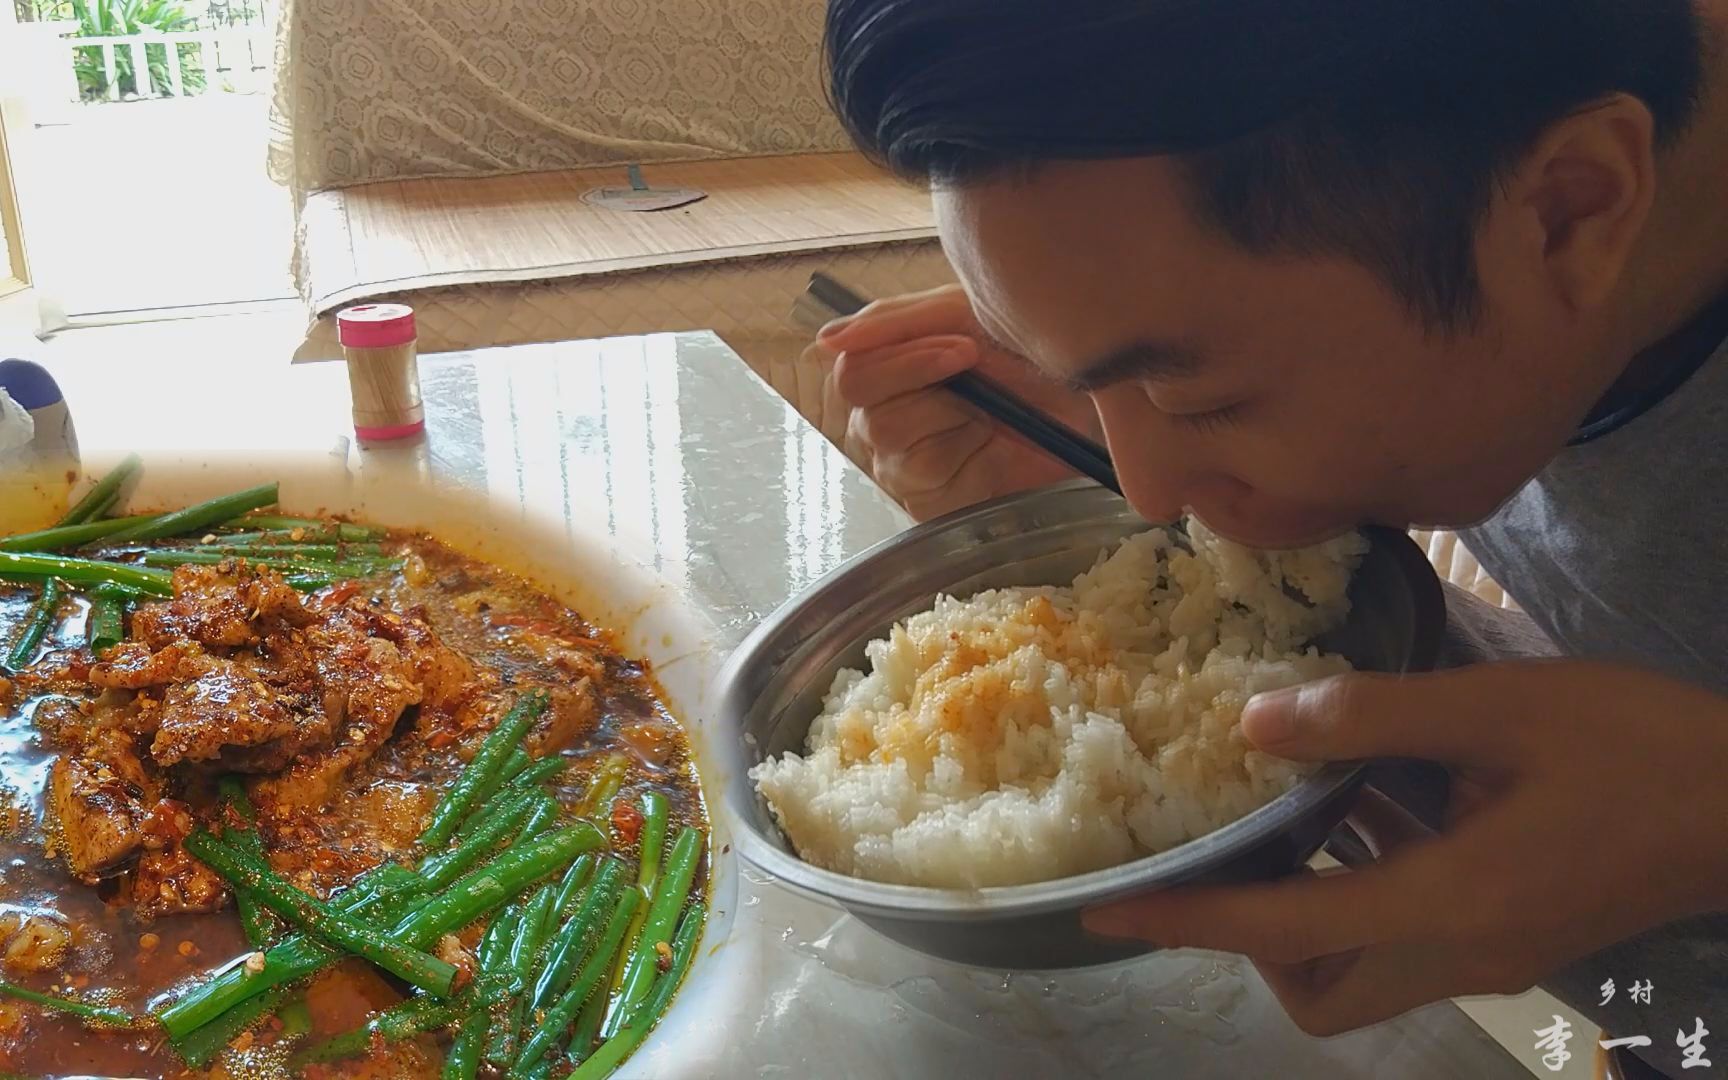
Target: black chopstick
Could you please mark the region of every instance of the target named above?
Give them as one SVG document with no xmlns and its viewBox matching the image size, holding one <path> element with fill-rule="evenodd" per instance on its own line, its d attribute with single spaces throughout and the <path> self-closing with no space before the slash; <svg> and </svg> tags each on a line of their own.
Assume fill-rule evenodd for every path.
<svg viewBox="0 0 1728 1080">
<path fill-rule="evenodd" d="M 972 404 L 1046 453 L 1117 494 L 1121 494 L 1120 483 L 1105 447 L 1077 432 L 993 382 L 974 372 L 964 372 L 942 384 L 951 392 Z M 837 317 L 853 314 L 867 305 L 865 299 L 825 274 L 813 273 L 805 298 Z"/>
</svg>

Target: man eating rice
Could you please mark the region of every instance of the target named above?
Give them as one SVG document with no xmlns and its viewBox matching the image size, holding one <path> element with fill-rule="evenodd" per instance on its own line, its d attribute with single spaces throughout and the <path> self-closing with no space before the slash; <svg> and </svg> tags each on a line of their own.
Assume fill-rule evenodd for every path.
<svg viewBox="0 0 1728 1080">
<path fill-rule="evenodd" d="M 1353 1029 L 1442 998 L 1544 985 L 1614 1033 L 1653 1036 L 1639 1055 L 1678 1076 L 1677 1031 L 1728 1013 L 1728 631 L 1718 614 L 1728 603 L 1728 444 L 1728 0 L 1522 0 L 1518 2 L 1178 0 L 831 0 L 827 35 L 836 104 L 859 146 L 908 177 L 928 183 L 959 286 L 881 302 L 825 329 L 814 352 L 834 362 L 831 389 L 849 407 L 852 450 L 921 518 L 1064 477 L 1064 471 L 935 385 L 974 367 L 1107 441 L 1131 502 L 1150 521 L 1192 512 L 1226 537 L 1266 547 L 1295 547 L 1367 522 L 1452 527 L 1529 617 L 1450 597 L 1457 657 L 1495 661 L 1418 679 L 1347 676 L 1255 699 L 1242 724 L 1259 748 L 1297 760 L 1416 757 L 1445 765 L 1451 783 L 1445 811 L 1422 815 L 1370 793 L 1354 817 L 1382 858 L 1369 870 L 1244 887 L 1177 890 L 1090 913 L 1094 931 L 1250 955 L 1296 1021 L 1315 1034 Z M 1599 992 L 1606 980 L 1653 982 L 1650 1002 Z"/>
</svg>

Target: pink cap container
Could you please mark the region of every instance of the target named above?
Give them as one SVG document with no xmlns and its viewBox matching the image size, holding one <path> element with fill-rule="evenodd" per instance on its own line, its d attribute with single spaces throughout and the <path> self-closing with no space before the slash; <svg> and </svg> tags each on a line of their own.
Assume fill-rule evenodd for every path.
<svg viewBox="0 0 1728 1080">
<path fill-rule="evenodd" d="M 355 432 L 362 440 L 383 441 L 411 437 L 424 430 L 424 414 L 417 370 L 416 328 L 413 309 L 401 304 L 362 304 L 342 310 L 337 317 L 338 335 L 348 367 Z"/>
</svg>

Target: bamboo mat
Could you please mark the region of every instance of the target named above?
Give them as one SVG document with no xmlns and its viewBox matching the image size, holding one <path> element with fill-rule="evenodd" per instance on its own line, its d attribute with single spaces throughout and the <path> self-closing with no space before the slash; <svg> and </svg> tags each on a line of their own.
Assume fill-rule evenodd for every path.
<svg viewBox="0 0 1728 1080">
<path fill-rule="evenodd" d="M 547 280 L 935 238 L 928 194 L 882 173 L 856 154 L 812 154 L 645 165 L 643 172 L 651 187 L 693 187 L 708 193 L 699 203 L 643 214 L 591 206 L 580 197 L 591 188 L 629 186 L 624 169 L 611 167 L 478 178 L 433 178 L 369 184 L 313 195 L 303 219 L 302 289 L 317 314 L 361 296 L 453 285 Z"/>
</svg>

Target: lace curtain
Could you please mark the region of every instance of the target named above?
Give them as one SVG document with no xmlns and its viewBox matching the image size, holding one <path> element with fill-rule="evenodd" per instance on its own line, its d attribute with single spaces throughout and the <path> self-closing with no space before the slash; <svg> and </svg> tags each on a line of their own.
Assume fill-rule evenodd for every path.
<svg viewBox="0 0 1728 1080">
<path fill-rule="evenodd" d="M 846 141 L 826 101 L 821 82 L 820 45 L 824 0 L 282 0 L 277 28 L 276 78 L 268 168 L 273 178 L 291 188 L 297 212 L 310 192 L 364 182 L 418 176 L 491 174 L 721 155 L 758 155 L 844 149 Z"/>
</svg>

